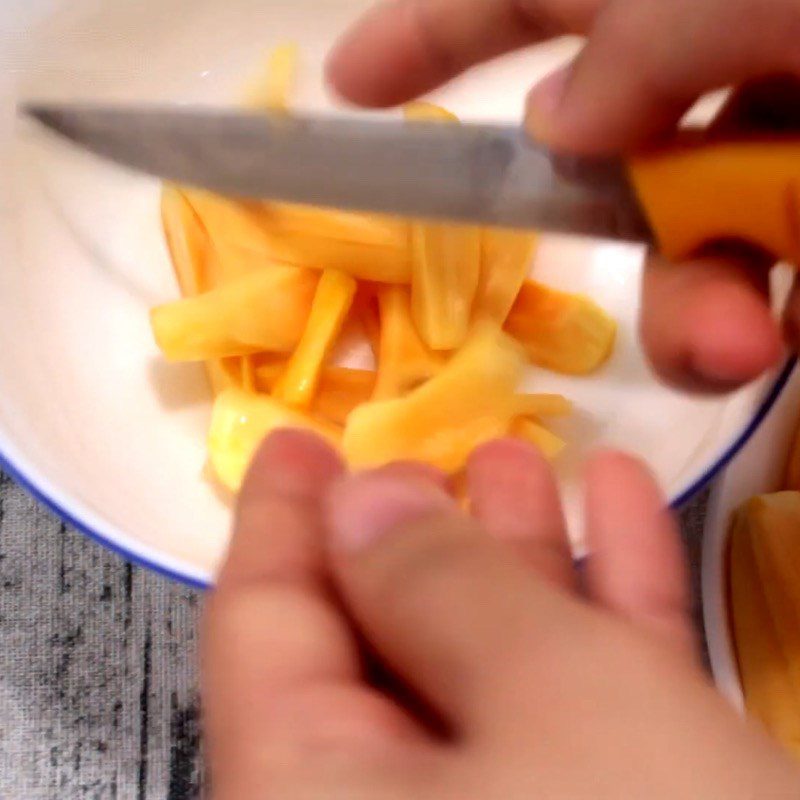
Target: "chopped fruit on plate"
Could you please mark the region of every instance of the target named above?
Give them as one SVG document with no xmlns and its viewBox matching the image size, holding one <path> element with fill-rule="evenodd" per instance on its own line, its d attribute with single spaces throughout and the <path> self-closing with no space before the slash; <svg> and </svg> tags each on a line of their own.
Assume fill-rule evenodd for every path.
<svg viewBox="0 0 800 800">
<path fill-rule="evenodd" d="M 249 464 L 259 445 L 267 434 L 274 430 L 287 427 L 308 429 L 322 436 L 334 445 L 338 445 L 340 430 L 335 426 L 284 405 L 268 395 L 232 388 L 219 393 L 214 403 L 208 438 L 209 461 L 218 479 L 229 491 L 238 492 Z"/>
<path fill-rule="evenodd" d="M 612 352 L 616 335 L 616 323 L 592 300 L 582 295 L 562 292 L 532 281 L 526 281 L 522 286 L 505 324 L 506 330 L 523 344 L 532 362 L 555 371 L 570 374 L 585 374 L 594 371 L 606 361 Z"/>
<path fill-rule="evenodd" d="M 157 343 L 167 358 L 179 361 L 190 361 L 249 354 L 263 351 L 290 352 L 298 343 L 305 328 L 318 281 L 318 273 L 293 267 L 280 266 L 264 268 L 201 294 L 156 307 L 151 312 L 151 323 Z"/>
<path fill-rule="evenodd" d="M 502 325 L 508 317 L 528 274 L 535 247 L 535 235 L 527 231 L 521 231 L 498 229 L 487 229 L 482 232 L 481 245 L 481 263 L 480 278 L 475 301 L 475 318 L 485 318 Z"/>
<path fill-rule="evenodd" d="M 432 351 L 445 351 L 456 349 L 464 342 L 468 334 L 481 272 L 481 229 L 475 226 L 419 221 L 411 225 L 411 305 L 413 318 L 422 340 Z M 459 122 L 453 114 L 437 106 L 426 103 L 415 103 L 405 107 L 405 118 L 413 123 L 423 121 Z"/>
<path fill-rule="evenodd" d="M 416 223 L 412 225 L 411 290 L 411 304 L 414 321 L 421 337 L 429 348 L 436 351 L 454 350 L 463 344 L 469 332 L 480 274 L 481 254 L 481 231 L 478 227 L 439 223 Z"/>
<path fill-rule="evenodd" d="M 314 269 L 338 269 L 360 279 L 394 283 L 408 283 L 411 279 L 411 263 L 406 226 L 400 225 L 393 227 L 380 218 L 342 212 L 306 211 L 304 216 L 310 221 L 305 231 L 299 229 L 298 220 L 304 217 L 296 212 L 296 207 L 219 197 L 203 191 L 190 190 L 184 193 L 189 203 L 205 227 L 222 262 L 236 268 L 238 273 L 254 270 L 275 262 Z"/>
<path fill-rule="evenodd" d="M 385 286 L 377 289 L 379 316 L 379 337 L 377 378 L 374 399 L 387 399 L 400 395 L 406 390 L 414 388 L 437 373 L 442 367 L 443 359 L 429 350 L 421 340 L 411 316 L 410 294 L 406 286 Z"/>
<path fill-rule="evenodd" d="M 377 375 L 374 371 L 335 366 L 325 366 L 321 372 L 315 398 L 311 411 L 317 416 L 338 425 L 344 425 L 350 413 L 359 405 L 369 400 L 373 394 Z M 257 391 L 272 393 L 277 380 L 285 368 L 285 361 L 269 359 L 255 367 L 255 385 Z"/>
<path fill-rule="evenodd" d="M 371 402 L 358 407 L 348 419 L 343 438 L 343 449 L 348 462 L 355 467 L 377 466 L 398 460 L 422 460 L 449 472 L 460 470 L 473 448 L 484 442 L 507 434 L 513 412 L 513 400 L 524 369 L 525 359 L 521 346 L 494 326 L 486 325 L 475 330 L 466 344 L 437 375 L 402 397 Z"/>
<path fill-rule="evenodd" d="M 288 112 L 293 85 L 295 81 L 299 60 L 299 46 L 295 43 L 284 43 L 271 50 L 262 73 L 257 75 L 248 86 L 243 95 L 242 105 L 253 110 L 265 109 L 273 111 Z"/>
<path fill-rule="evenodd" d="M 274 428 L 290 426 L 315 430 L 340 448 L 353 467 L 373 466 L 397 459 L 421 459 L 457 475 L 473 447 L 496 436 L 514 435 L 536 444 L 548 458 L 556 458 L 566 444 L 544 426 L 548 418 L 571 413 L 571 403 L 561 395 L 520 393 L 520 382 L 529 361 L 560 372 L 579 374 L 595 371 L 611 354 L 616 324 L 590 299 L 562 292 L 526 280 L 535 254 L 536 233 L 390 217 L 385 215 L 225 197 L 194 188 L 165 186 L 160 210 L 166 239 L 182 297 L 151 310 L 151 323 L 157 344 L 170 361 L 205 361 L 215 397 L 208 443 L 211 470 L 225 487 L 236 492 L 260 440 Z M 251 109 L 289 110 L 299 50 L 293 44 L 273 51 L 265 75 L 249 88 L 246 103 Z M 425 102 L 405 107 L 408 125 L 429 122 L 459 124 L 451 112 Z M 354 368 L 342 356 L 353 351 L 353 334 L 358 348 L 374 355 L 374 369 Z"/>
<path fill-rule="evenodd" d="M 512 423 L 511 434 L 536 446 L 545 457 L 552 460 L 562 452 L 566 445 L 565 441 L 534 420 L 526 418 L 519 418 Z"/>
<path fill-rule="evenodd" d="M 312 404 L 323 365 L 336 342 L 352 304 L 356 291 L 356 281 L 351 277 L 335 270 L 327 270 L 322 273 L 313 300 L 305 329 L 283 372 L 273 388 L 273 396 L 293 407 L 307 408 Z"/>
</svg>

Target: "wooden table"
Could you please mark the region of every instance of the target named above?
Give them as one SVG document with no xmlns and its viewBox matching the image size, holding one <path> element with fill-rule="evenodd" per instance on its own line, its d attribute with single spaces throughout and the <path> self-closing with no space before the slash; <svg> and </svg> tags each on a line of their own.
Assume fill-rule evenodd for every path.
<svg viewBox="0 0 800 800">
<path fill-rule="evenodd" d="M 198 724 L 197 627 L 202 594 L 128 564 L 62 524 L 0 473 L 0 799 L 7 800 L 182 800 L 198 796 L 202 773 Z M 684 513 L 684 531 L 693 564 L 697 565 L 704 504 L 702 499 Z"/>
</svg>

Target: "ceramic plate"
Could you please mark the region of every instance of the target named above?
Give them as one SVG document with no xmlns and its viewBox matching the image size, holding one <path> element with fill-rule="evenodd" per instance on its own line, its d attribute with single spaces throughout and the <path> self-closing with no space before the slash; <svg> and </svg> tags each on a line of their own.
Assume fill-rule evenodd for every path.
<svg viewBox="0 0 800 800">
<path fill-rule="evenodd" d="M 158 222 L 159 183 L 112 167 L 50 139 L 14 116 L 19 98 L 231 103 L 273 44 L 292 39 L 301 45 L 304 61 L 297 97 L 298 108 L 335 112 L 321 80 L 321 64 L 332 41 L 367 4 L 350 0 L 226 0 L 8 0 L 0 5 L 0 165 L 4 177 L 0 192 L 0 450 L 6 469 L 44 501 L 84 531 L 131 558 L 189 583 L 209 582 L 226 544 L 229 511 L 202 476 L 209 398 L 200 366 L 167 366 L 160 358 L 148 329 L 148 308 L 178 295 Z M 619 320 L 619 342 L 611 363 L 591 378 L 568 378 L 532 368 L 526 382 L 533 390 L 563 392 L 574 400 L 579 413 L 558 430 L 571 444 L 559 467 L 577 542 L 581 535 L 575 476 L 586 451 L 599 444 L 619 446 L 645 456 L 673 501 L 684 499 L 712 476 L 748 436 L 781 388 L 786 373 L 775 374 L 725 400 L 695 400 L 664 388 L 652 378 L 635 338 L 642 251 L 633 246 L 544 237 L 532 269 L 538 279 L 561 288 L 588 293 Z M 468 120 L 518 120 L 528 84 L 575 52 L 575 42 L 563 40 L 495 62 L 453 83 L 435 97 Z"/>
</svg>

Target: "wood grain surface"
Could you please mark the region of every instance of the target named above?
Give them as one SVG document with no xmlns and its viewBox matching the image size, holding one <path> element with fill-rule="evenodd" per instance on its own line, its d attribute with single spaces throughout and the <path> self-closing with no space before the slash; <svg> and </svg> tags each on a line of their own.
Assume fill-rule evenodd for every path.
<svg viewBox="0 0 800 800">
<path fill-rule="evenodd" d="M 184 800 L 200 796 L 202 769 L 198 717 L 197 625 L 202 595 L 130 564 L 68 528 L 0 473 L 0 800 Z M 704 504 L 703 497 L 684 513 L 684 531 L 692 563 L 697 565 Z"/>
</svg>

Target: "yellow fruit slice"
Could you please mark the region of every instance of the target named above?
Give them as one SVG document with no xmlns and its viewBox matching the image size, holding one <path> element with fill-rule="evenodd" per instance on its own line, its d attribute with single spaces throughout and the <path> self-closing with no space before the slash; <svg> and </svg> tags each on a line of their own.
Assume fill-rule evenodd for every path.
<svg viewBox="0 0 800 800">
<path fill-rule="evenodd" d="M 389 216 L 282 203 L 262 204 L 264 222 L 269 228 L 278 232 L 306 235 L 365 245 L 398 249 L 405 249 L 409 246 L 410 226 L 406 220 Z"/>
<path fill-rule="evenodd" d="M 532 281 L 526 281 L 520 291 L 504 328 L 523 344 L 532 362 L 555 371 L 570 374 L 586 374 L 600 367 L 612 353 L 616 332 L 616 322 L 590 299 L 581 295 L 562 292 Z"/>
<path fill-rule="evenodd" d="M 337 366 L 325 366 L 321 372 L 316 395 L 311 410 L 312 415 L 343 426 L 349 414 L 359 405 L 369 400 L 374 390 L 376 375 L 375 371 L 348 368 Z M 269 359 L 260 361 L 256 367 L 256 387 L 259 392 L 271 393 L 280 375 L 285 369 L 286 360 Z"/>
<path fill-rule="evenodd" d="M 479 325 L 466 344 L 436 376 L 404 397 L 367 403 L 354 410 L 348 419 L 343 440 L 344 453 L 353 467 L 377 466 L 396 460 L 412 459 L 426 462 L 450 472 L 460 469 L 476 445 L 507 433 L 511 418 L 510 403 L 523 372 L 525 359 L 521 348 L 510 338 L 491 325 Z"/>
<path fill-rule="evenodd" d="M 201 220 L 179 189 L 166 185 L 162 191 L 161 204 L 161 214 L 162 226 L 174 271 L 181 293 L 185 296 L 193 296 L 211 288 L 207 271 L 207 263 L 209 256 L 210 240 Z"/>
<path fill-rule="evenodd" d="M 305 329 L 295 350 L 273 389 L 274 396 L 291 406 L 302 408 L 309 408 L 314 398 L 321 369 L 327 356 L 336 342 L 354 299 L 357 287 L 356 281 L 350 276 L 335 270 L 327 270 L 322 273 L 315 293 Z"/>
<path fill-rule="evenodd" d="M 455 114 L 440 106 L 426 101 L 416 101 L 406 104 L 403 108 L 404 118 L 409 121 L 428 121 L 459 122 L 458 118 Z"/>
<path fill-rule="evenodd" d="M 407 286 L 385 286 L 377 289 L 380 331 L 379 336 L 378 375 L 373 399 L 386 399 L 395 397 L 429 379 L 442 368 L 443 360 L 429 351 L 422 342 L 414 326 L 411 316 L 410 296 Z"/>
<path fill-rule="evenodd" d="M 413 223 L 412 228 L 412 268 L 411 297 L 412 313 L 415 325 L 422 339 L 432 351 L 455 350 L 463 344 L 469 332 L 473 306 L 480 276 L 481 248 L 481 231 L 478 227 L 438 223 Z"/>
<path fill-rule="evenodd" d="M 481 241 L 481 267 L 474 312 L 477 319 L 487 319 L 502 325 L 506 320 L 528 274 L 535 247 L 536 237 L 531 232 L 490 228 L 483 230 Z"/>
<path fill-rule="evenodd" d="M 452 350 L 461 346 L 467 337 L 475 298 L 480 278 L 481 252 L 481 230 L 474 226 L 421 222 L 414 222 L 411 227 L 412 271 L 412 314 L 417 329 L 424 343 L 432 350 Z M 458 118 L 449 111 L 431 103 L 415 102 L 404 107 L 404 117 L 410 122 L 433 121 L 458 124 Z"/>
<path fill-rule="evenodd" d="M 266 61 L 263 72 L 256 77 L 248 86 L 243 95 L 242 104 L 247 108 L 256 110 L 261 109 L 288 112 L 291 92 L 295 82 L 299 59 L 299 47 L 294 43 L 284 43 L 271 50 Z"/>
<path fill-rule="evenodd" d="M 511 435 L 524 440 L 536 446 L 548 460 L 553 460 L 562 452 L 566 445 L 565 441 L 535 421 L 525 418 L 519 418 L 513 422 L 511 429 Z"/>
<path fill-rule="evenodd" d="M 337 428 L 286 406 L 269 396 L 232 388 L 220 393 L 214 403 L 208 437 L 209 461 L 214 473 L 223 485 L 232 492 L 238 492 L 251 460 L 260 444 L 269 432 L 282 428 L 301 428 L 313 431 L 334 445 L 338 445 L 340 433 Z"/>
<path fill-rule="evenodd" d="M 166 185 L 162 191 L 161 206 L 162 224 L 169 253 L 181 294 L 186 298 L 210 290 L 219 279 L 220 266 L 208 235 L 198 216 L 181 191 L 175 187 Z M 242 385 L 242 365 L 238 358 L 209 359 L 205 366 L 212 391 L 215 395 L 226 388 Z"/>
<path fill-rule="evenodd" d="M 278 206 L 273 210 L 269 204 L 228 199 L 206 192 L 193 190 L 185 192 L 186 198 L 208 232 L 221 259 L 226 262 L 241 263 L 251 270 L 276 262 L 315 269 L 338 269 L 360 279 L 394 283 L 409 283 L 411 272 L 406 227 L 402 225 L 393 233 L 391 227 L 382 221 L 371 224 L 368 215 L 350 215 L 345 212 L 334 214 L 311 209 L 300 212 L 296 206 Z M 372 243 L 380 240 L 393 242 L 389 244 Z M 306 228 L 302 220 L 307 220 L 310 227 Z"/>
<path fill-rule="evenodd" d="M 317 273 L 292 267 L 274 267 L 255 272 L 205 293 L 159 306 L 151 310 L 151 324 L 157 343 L 166 357 L 174 361 L 189 361 L 248 354 L 263 351 L 288 352 L 297 344 L 305 328 L 318 280 Z"/>
<path fill-rule="evenodd" d="M 567 416 L 571 414 L 573 409 L 572 403 L 565 397 L 559 394 L 538 393 L 517 393 L 510 400 L 513 415 L 527 418 L 556 417 Z"/>
</svg>

